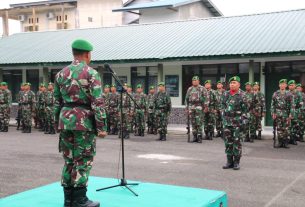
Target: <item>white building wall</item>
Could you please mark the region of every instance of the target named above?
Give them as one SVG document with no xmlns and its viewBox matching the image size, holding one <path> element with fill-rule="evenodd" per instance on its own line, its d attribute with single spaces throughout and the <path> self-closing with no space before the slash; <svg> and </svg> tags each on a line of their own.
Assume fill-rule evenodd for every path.
<svg viewBox="0 0 305 207">
<path fill-rule="evenodd" d="M 190 19 L 199 18 L 214 17 L 214 16 L 206 6 L 201 2 L 195 2 L 197 3 L 190 4 L 190 9 L 189 13 L 190 11 L 190 15 L 189 17 Z"/>
<path fill-rule="evenodd" d="M 166 63 L 163 67 L 163 79 L 165 82 L 165 76 L 168 75 L 178 75 L 179 77 L 179 97 L 171 97 L 172 105 L 175 106 L 181 106 L 182 104 L 182 92 L 183 94 L 182 87 L 182 65 L 166 65 Z"/>
<path fill-rule="evenodd" d="M 171 10 L 164 8 L 154 8 L 150 9 L 146 9 L 140 10 L 140 14 L 141 13 L 139 22 L 140 24 L 144 23 L 161 22 L 168 21 L 172 21 L 179 20 L 179 13 L 180 12 Z"/>
<path fill-rule="evenodd" d="M 121 66 L 117 67 L 113 67 L 114 70 L 117 74 L 117 76 L 127 76 L 127 83 L 130 84 L 131 84 L 131 71 L 130 67 L 126 66 Z M 116 80 L 112 79 L 112 83 L 115 83 L 115 81 Z"/>
</svg>

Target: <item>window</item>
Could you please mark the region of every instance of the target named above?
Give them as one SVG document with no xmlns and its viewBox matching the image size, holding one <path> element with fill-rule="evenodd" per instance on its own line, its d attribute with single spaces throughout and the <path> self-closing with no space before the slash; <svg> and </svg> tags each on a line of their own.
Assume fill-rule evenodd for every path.
<svg viewBox="0 0 305 207">
<path fill-rule="evenodd" d="M 12 96 L 13 102 L 16 102 L 17 96 L 20 89 L 20 86 L 22 82 L 22 70 L 3 70 L 3 81 L 4 81 L 8 83 L 8 87 L 11 91 L 12 92 Z"/>
<path fill-rule="evenodd" d="M 38 89 L 39 83 L 39 70 L 37 69 L 27 69 L 26 72 L 26 78 L 27 82 L 31 83 L 31 90 L 35 92 L 36 93 Z"/>
<path fill-rule="evenodd" d="M 93 18 L 92 17 L 88 17 L 88 22 L 93 22 Z"/>
<path fill-rule="evenodd" d="M 39 23 L 39 18 L 36 18 L 36 23 Z"/>
<path fill-rule="evenodd" d="M 62 20 L 62 16 L 56 16 L 56 18 L 57 22 L 61 22 Z"/>
<path fill-rule="evenodd" d="M 67 21 L 68 20 L 68 16 L 66 14 L 65 16 L 65 21 Z"/>
</svg>

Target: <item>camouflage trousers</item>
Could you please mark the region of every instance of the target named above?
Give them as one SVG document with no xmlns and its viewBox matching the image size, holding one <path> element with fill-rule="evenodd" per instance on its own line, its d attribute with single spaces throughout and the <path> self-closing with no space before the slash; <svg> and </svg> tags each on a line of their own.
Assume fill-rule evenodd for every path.
<svg viewBox="0 0 305 207">
<path fill-rule="evenodd" d="M 10 113 L 10 109 L 8 105 L 9 104 L 0 104 L 0 126 L 3 127 L 7 127 L 9 125 Z"/>
<path fill-rule="evenodd" d="M 142 110 L 136 110 L 135 117 L 134 116 L 135 120 L 135 129 L 136 131 L 141 130 L 145 130 L 145 118 L 144 111 Z"/>
<path fill-rule="evenodd" d="M 116 129 L 118 128 L 119 118 L 119 112 L 117 111 L 110 111 L 109 114 L 109 126 L 110 130 L 112 129 Z"/>
<path fill-rule="evenodd" d="M 93 159 L 96 153 L 96 144 L 95 133 L 92 131 L 82 131 L 62 130 L 60 133 L 59 149 L 63 156 L 65 164 L 62 170 L 62 174 L 61 183 L 63 187 L 86 187 L 88 182 L 90 171 L 92 167 Z"/>
<path fill-rule="evenodd" d="M 54 113 L 54 107 L 52 106 L 47 106 L 46 109 L 46 120 L 45 120 L 48 127 L 55 126 Z"/>
<path fill-rule="evenodd" d="M 40 105 L 39 104 L 37 111 L 37 116 L 39 124 L 43 126 L 39 126 L 42 127 L 45 125 L 46 120 L 46 116 L 45 107 Z"/>
<path fill-rule="evenodd" d="M 215 117 L 214 113 L 210 112 L 206 112 L 208 113 L 205 113 L 204 118 L 204 131 L 207 133 L 214 132 L 215 118 Z"/>
<path fill-rule="evenodd" d="M 22 105 L 22 117 L 23 125 L 26 127 L 32 127 L 32 109 L 30 104 L 25 104 L 27 105 Z"/>
<path fill-rule="evenodd" d="M 300 131 L 300 121 L 297 119 L 292 119 L 290 123 L 289 130 L 289 134 L 291 139 L 297 139 L 298 135 L 299 136 L 298 132 Z"/>
<path fill-rule="evenodd" d="M 156 113 L 148 113 L 147 120 L 148 128 L 150 128 L 154 130 L 157 129 L 158 126 L 156 125 L 158 125 L 156 121 Z"/>
<path fill-rule="evenodd" d="M 217 131 L 222 131 L 223 130 L 222 117 L 220 111 L 217 111 L 216 116 L 215 114 L 216 128 Z"/>
<path fill-rule="evenodd" d="M 131 131 L 132 123 L 130 119 L 130 114 L 127 112 L 124 113 L 123 111 L 122 118 L 122 128 L 123 132 L 128 132 L 130 133 Z M 119 128 L 121 128 L 120 123 L 119 121 Z"/>
<path fill-rule="evenodd" d="M 298 132 L 297 132 L 299 136 L 299 138 L 303 139 L 301 138 L 304 136 L 305 126 L 305 112 L 303 111 L 301 112 L 300 112 L 298 117 L 299 125 Z"/>
<path fill-rule="evenodd" d="M 242 147 L 241 140 L 240 127 L 236 126 L 227 126 L 225 127 L 224 128 L 224 135 L 225 149 L 225 153 L 228 155 L 232 156 L 241 157 L 242 153 Z"/>
<path fill-rule="evenodd" d="M 289 133 L 288 134 L 289 130 L 289 127 L 288 122 L 286 117 L 277 117 L 276 119 L 277 135 L 278 141 L 279 143 L 283 143 L 284 141 L 289 140 L 289 135 L 288 137 Z"/>
<path fill-rule="evenodd" d="M 192 133 L 195 135 L 202 135 L 203 123 L 203 115 L 204 115 L 201 108 L 197 108 L 199 109 L 190 109 L 189 112 L 190 119 L 192 126 Z"/>
<path fill-rule="evenodd" d="M 250 117 L 250 136 L 256 136 L 256 131 L 262 131 L 262 127 L 261 124 L 262 118 L 261 116 L 257 116 L 253 114 L 251 114 Z"/>
<path fill-rule="evenodd" d="M 168 117 L 168 113 L 163 111 L 164 110 L 156 110 L 156 120 L 158 133 L 161 134 L 166 135 L 167 133 Z"/>
</svg>

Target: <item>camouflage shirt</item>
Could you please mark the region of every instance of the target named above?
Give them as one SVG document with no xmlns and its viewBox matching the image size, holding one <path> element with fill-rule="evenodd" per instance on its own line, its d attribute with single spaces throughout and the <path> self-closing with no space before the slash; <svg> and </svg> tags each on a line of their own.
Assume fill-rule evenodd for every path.
<svg viewBox="0 0 305 207">
<path fill-rule="evenodd" d="M 216 110 L 217 105 L 217 101 L 215 91 L 212 89 L 208 90 L 207 91 L 209 99 L 209 104 L 208 109 L 209 107 L 209 112 L 214 112 L 212 111 Z"/>
<path fill-rule="evenodd" d="M 155 103 L 155 100 L 156 94 L 148 94 L 147 97 L 148 113 L 154 113 L 155 105 L 154 107 Z"/>
<path fill-rule="evenodd" d="M 3 90 L 4 89 L 0 89 L 0 104 L 9 104 L 9 99 L 7 91 Z"/>
<path fill-rule="evenodd" d="M 158 92 L 155 96 L 154 103 L 154 107 L 156 110 L 160 110 L 164 113 L 170 113 L 172 108 L 171 101 L 171 99 L 169 95 L 165 92 Z"/>
<path fill-rule="evenodd" d="M 133 101 L 131 99 L 125 92 L 122 96 L 123 113 L 133 113 L 134 107 Z"/>
<path fill-rule="evenodd" d="M 36 100 L 35 102 L 35 93 L 33 91 L 29 90 L 30 91 L 23 91 L 19 99 L 20 103 L 23 104 L 28 104 L 32 105 L 35 104 Z"/>
<path fill-rule="evenodd" d="M 266 113 L 265 97 L 263 93 L 259 91 L 257 92 L 253 92 L 253 98 L 254 96 L 253 101 L 254 99 L 253 108 L 253 112 L 256 114 L 261 115 L 262 113 Z"/>
<path fill-rule="evenodd" d="M 46 106 L 53 106 L 55 102 L 54 92 L 52 91 L 48 91 L 46 92 L 45 103 L 46 101 Z"/>
<path fill-rule="evenodd" d="M 110 93 L 108 99 L 108 104 L 109 102 L 108 106 L 109 106 L 108 108 L 109 112 L 118 112 L 119 110 L 119 104 L 120 96 L 117 92 L 115 93 Z"/>
<path fill-rule="evenodd" d="M 293 110 L 294 114 L 295 112 L 294 117 L 297 117 L 300 112 L 301 108 L 303 105 L 303 98 L 301 92 L 300 92 L 296 90 L 292 91 L 289 92 L 292 94 L 293 100 L 293 106 L 294 112 Z"/>
<path fill-rule="evenodd" d="M 217 90 L 215 91 L 216 103 L 216 109 L 219 110 L 221 109 L 221 103 L 222 97 L 225 91 L 224 89 L 220 89 L 222 90 Z"/>
<path fill-rule="evenodd" d="M 71 64 L 60 71 L 56 76 L 54 85 L 55 109 L 54 108 L 55 116 L 55 122 L 58 123 L 58 128 L 67 130 L 90 131 L 106 131 L 107 128 L 106 123 L 106 114 L 103 107 L 104 101 L 102 97 L 101 78 L 97 71 L 88 66 L 84 61 L 82 62 L 75 60 Z"/>
<path fill-rule="evenodd" d="M 44 107 L 45 106 L 46 98 L 46 92 L 38 91 L 36 95 L 37 103 L 37 107 L 40 108 Z"/>
<path fill-rule="evenodd" d="M 196 87 L 192 86 L 188 88 L 185 99 L 185 104 L 188 105 L 189 105 L 190 109 L 200 108 L 203 110 L 209 106 L 209 98 L 207 90 L 202 86 L 200 85 Z"/>
<path fill-rule="evenodd" d="M 146 96 L 143 92 L 141 93 L 136 93 L 134 94 L 134 98 L 137 104 L 140 108 L 140 110 L 144 111 L 145 113 L 147 110 L 147 100 Z M 136 110 L 139 110 L 137 107 Z"/>
<path fill-rule="evenodd" d="M 104 108 L 108 113 L 109 109 L 109 99 L 110 93 L 105 94 L 107 93 L 103 93 L 102 97 L 104 100 L 104 105 L 103 106 Z"/>
<path fill-rule="evenodd" d="M 282 92 L 279 90 L 273 94 L 271 104 L 271 115 L 274 114 L 275 114 L 279 117 L 281 117 L 288 118 L 292 111 L 293 103 L 293 98 L 292 93 L 286 90 Z"/>
</svg>

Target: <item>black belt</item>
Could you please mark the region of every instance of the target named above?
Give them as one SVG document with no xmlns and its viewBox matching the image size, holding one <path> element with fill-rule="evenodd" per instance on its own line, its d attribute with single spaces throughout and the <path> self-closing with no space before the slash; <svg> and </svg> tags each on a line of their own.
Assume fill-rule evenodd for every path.
<svg viewBox="0 0 305 207">
<path fill-rule="evenodd" d="M 90 110 L 91 110 L 91 105 L 87 104 L 72 103 L 66 103 L 62 106 L 65 107 L 72 107 L 70 108 L 80 107 Z"/>
</svg>

